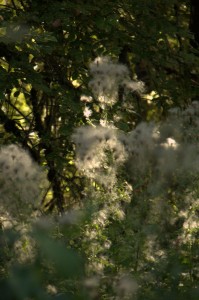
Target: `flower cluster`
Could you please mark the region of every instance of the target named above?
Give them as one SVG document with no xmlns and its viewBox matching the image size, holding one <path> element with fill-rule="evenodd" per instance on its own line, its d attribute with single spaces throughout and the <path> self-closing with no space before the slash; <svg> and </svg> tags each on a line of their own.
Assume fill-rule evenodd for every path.
<svg viewBox="0 0 199 300">
<path fill-rule="evenodd" d="M 112 105 L 118 101 L 118 95 L 119 87 L 123 87 L 126 90 L 130 90 L 140 92 L 144 92 L 144 86 L 143 82 L 138 81 L 138 82 L 130 80 L 130 74 L 128 69 L 125 65 L 118 63 L 112 62 L 109 57 L 97 57 L 90 65 L 90 72 L 93 78 L 89 83 L 89 85 L 94 95 L 98 101 L 107 105 Z"/>
<path fill-rule="evenodd" d="M 76 145 L 76 163 L 78 168 L 90 177 L 96 178 L 97 172 L 103 169 L 104 174 L 106 169 L 109 174 L 110 169 L 113 171 L 112 165 L 114 160 L 118 165 L 125 160 L 125 153 L 123 144 L 119 140 L 117 136 L 118 134 L 116 129 L 111 128 L 107 128 L 100 126 L 93 127 L 89 126 L 83 126 L 75 130 L 73 136 L 73 140 Z M 112 177 L 108 176 L 109 180 Z"/>
<path fill-rule="evenodd" d="M 159 124 L 142 122 L 133 130 L 127 134 L 116 129 L 104 126 L 83 126 L 77 129 L 73 135 L 73 140 L 76 145 L 76 162 L 78 169 L 82 170 L 88 177 L 98 179 L 102 182 L 106 180 L 106 184 L 111 183 L 112 176 L 112 184 L 116 178 L 117 167 L 125 162 L 129 176 L 135 177 L 139 174 L 150 174 L 150 181 L 149 190 L 153 189 L 157 191 L 171 181 L 173 177 L 178 177 L 189 172 L 195 172 L 199 170 L 198 131 L 199 123 L 197 123 L 199 112 L 199 105 L 193 102 L 186 110 L 177 112 L 178 118 L 175 110 L 171 110 L 167 120 Z M 186 125 L 189 121 L 189 126 Z"/>
<path fill-rule="evenodd" d="M 20 147 L 16 145 L 12 144 L 13 145 L 3 146 L 0 150 L 0 208 L 8 212 L 10 215 L 18 218 L 30 213 L 34 210 L 32 209 L 37 207 L 38 203 L 38 199 L 41 192 L 40 185 L 44 177 L 43 173 L 41 169 L 31 158 L 27 151 Z"/>
<path fill-rule="evenodd" d="M 132 299 L 137 297 L 135 296 L 139 288 L 139 286 L 135 279 L 129 274 L 121 274 L 117 280 L 114 284 L 114 288 L 116 295 L 117 295 L 115 299 L 117 300 L 122 299 Z"/>
</svg>

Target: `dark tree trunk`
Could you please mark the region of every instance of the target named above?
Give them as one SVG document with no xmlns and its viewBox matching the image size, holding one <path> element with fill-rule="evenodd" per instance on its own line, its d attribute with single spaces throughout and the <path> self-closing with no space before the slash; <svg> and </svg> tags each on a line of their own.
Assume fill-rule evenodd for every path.
<svg viewBox="0 0 199 300">
<path fill-rule="evenodd" d="M 198 48 L 199 44 L 199 1 L 197 0 L 190 0 L 190 21 L 189 28 L 194 37 L 194 40 L 191 40 L 191 44 L 194 48 Z"/>
</svg>

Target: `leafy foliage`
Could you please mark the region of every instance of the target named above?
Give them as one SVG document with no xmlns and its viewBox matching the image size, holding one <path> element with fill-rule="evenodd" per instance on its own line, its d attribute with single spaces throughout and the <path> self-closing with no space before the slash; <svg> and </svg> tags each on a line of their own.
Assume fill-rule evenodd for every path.
<svg viewBox="0 0 199 300">
<path fill-rule="evenodd" d="M 156 1 L 134 0 L 116 1 L 22 0 L 1 0 L 0 5 L 0 135 L 1 142 L 0 157 L 0 291 L 4 299 L 136 299 L 140 300 L 173 299 L 198 299 L 198 167 L 198 31 L 197 23 L 199 10 L 197 1 L 178 0 Z"/>
</svg>

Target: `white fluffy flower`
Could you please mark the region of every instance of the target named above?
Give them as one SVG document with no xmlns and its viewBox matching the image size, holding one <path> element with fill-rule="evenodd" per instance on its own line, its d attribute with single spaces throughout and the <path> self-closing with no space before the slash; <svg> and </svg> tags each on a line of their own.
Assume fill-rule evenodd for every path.
<svg viewBox="0 0 199 300">
<path fill-rule="evenodd" d="M 90 71 L 92 78 L 89 83 L 89 85 L 94 95 L 99 102 L 109 105 L 116 103 L 118 99 L 118 95 L 119 87 L 123 86 L 125 90 L 132 90 L 141 93 L 144 91 L 144 86 L 143 82 L 135 81 L 130 80 L 130 72 L 126 66 L 117 62 L 113 62 L 109 57 L 97 57 L 90 65 Z"/>
<path fill-rule="evenodd" d="M 83 114 L 86 118 L 89 118 L 92 114 L 92 110 L 90 109 L 86 106 L 84 109 Z"/>
<path fill-rule="evenodd" d="M 0 150 L 0 208 L 6 210 L 12 216 L 19 217 L 20 215 L 29 214 L 32 212 L 33 208 L 38 205 L 38 199 L 41 191 L 40 186 L 42 179 L 44 179 L 42 170 L 31 158 L 27 151 L 16 145 L 12 144 L 13 145 L 3 146 Z"/>
</svg>

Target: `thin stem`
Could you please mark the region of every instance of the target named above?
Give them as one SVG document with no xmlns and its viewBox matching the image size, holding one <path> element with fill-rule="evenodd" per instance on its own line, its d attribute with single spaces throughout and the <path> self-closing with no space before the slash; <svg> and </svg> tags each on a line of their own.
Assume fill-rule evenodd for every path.
<svg viewBox="0 0 199 300">
<path fill-rule="evenodd" d="M 11 0 L 11 2 L 13 6 L 14 9 L 17 10 L 19 9 L 17 8 L 15 3 L 14 0 Z"/>
</svg>

